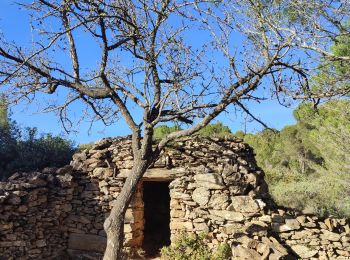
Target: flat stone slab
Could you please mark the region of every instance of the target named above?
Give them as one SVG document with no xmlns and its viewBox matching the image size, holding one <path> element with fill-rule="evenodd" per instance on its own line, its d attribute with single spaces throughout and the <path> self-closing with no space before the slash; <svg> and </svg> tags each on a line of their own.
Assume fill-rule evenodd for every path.
<svg viewBox="0 0 350 260">
<path fill-rule="evenodd" d="M 146 171 L 146 172 L 142 178 L 143 180 L 158 181 L 170 181 L 182 176 L 186 174 L 188 172 L 183 168 L 174 168 L 170 169 L 162 168 L 151 168 Z M 131 171 L 130 169 L 122 169 L 118 175 L 116 176 L 122 178 L 126 178 L 130 175 Z"/>
<path fill-rule="evenodd" d="M 94 252 L 104 252 L 105 250 L 107 240 L 106 237 L 96 235 L 86 234 L 71 233 L 69 236 L 68 245 L 68 249 L 75 250 L 80 250 Z"/>
<path fill-rule="evenodd" d="M 218 174 L 214 173 L 206 173 L 204 174 L 198 174 L 194 176 L 196 183 L 199 187 L 204 187 L 208 189 L 213 189 L 217 190 L 218 189 L 224 189 L 225 187 L 222 177 Z"/>
</svg>

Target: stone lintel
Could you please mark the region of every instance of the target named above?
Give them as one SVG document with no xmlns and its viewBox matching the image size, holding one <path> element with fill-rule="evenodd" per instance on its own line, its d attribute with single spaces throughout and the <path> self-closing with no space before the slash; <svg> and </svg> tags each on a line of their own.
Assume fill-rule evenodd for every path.
<svg viewBox="0 0 350 260">
<path fill-rule="evenodd" d="M 184 168 L 174 168 L 170 169 L 162 168 L 151 168 L 147 170 L 142 179 L 146 181 L 170 181 L 181 176 L 185 174 L 186 172 Z M 116 176 L 123 178 L 127 178 L 127 176 L 131 173 L 131 169 L 121 169 L 119 174 Z"/>
</svg>

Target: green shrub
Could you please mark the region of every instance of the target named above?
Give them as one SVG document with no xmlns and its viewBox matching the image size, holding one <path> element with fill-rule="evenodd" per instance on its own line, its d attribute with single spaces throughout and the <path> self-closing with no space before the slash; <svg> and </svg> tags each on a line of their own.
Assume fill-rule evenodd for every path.
<svg viewBox="0 0 350 260">
<path fill-rule="evenodd" d="M 270 186 L 270 192 L 275 201 L 280 205 L 301 210 L 306 210 L 310 213 L 316 214 L 320 216 L 327 216 L 331 215 L 337 217 L 346 217 L 350 216 L 350 200 L 349 189 L 350 177 L 345 174 L 341 175 L 325 173 L 314 176 L 304 177 L 297 181 L 290 181 L 282 180 Z"/>
<path fill-rule="evenodd" d="M 77 151 L 80 152 L 86 149 L 88 150 L 92 148 L 94 146 L 94 142 L 88 142 L 90 143 L 81 144 L 78 146 Z"/>
<path fill-rule="evenodd" d="M 250 144 L 254 149 L 258 165 L 264 170 L 271 195 L 279 205 L 305 210 L 323 216 L 331 215 L 349 217 L 350 213 L 350 156 L 350 106 L 350 99 L 329 101 L 319 106 L 317 110 L 309 103 L 303 103 L 293 112 L 296 120 L 296 125 L 287 126 L 277 133 L 266 130 L 256 134 L 249 134 L 243 135 L 244 141 Z"/>
<path fill-rule="evenodd" d="M 75 151 L 75 147 L 73 142 L 58 136 L 54 136 L 50 134 L 43 134 L 39 136 L 37 128 L 29 128 L 22 129 L 9 117 L 6 104 L 0 100 L 0 180 L 6 179 L 8 177 L 12 174 L 19 171 L 29 171 L 40 170 L 46 167 L 60 167 L 69 163 Z"/>
<path fill-rule="evenodd" d="M 223 138 L 224 137 L 229 136 L 232 134 L 231 131 L 228 126 L 223 125 L 221 122 L 215 122 L 217 123 L 207 125 L 202 129 L 198 132 L 200 136 L 211 137 Z"/>
<path fill-rule="evenodd" d="M 158 142 L 163 138 L 169 134 L 173 132 L 181 130 L 182 129 L 178 126 L 174 126 L 160 125 L 154 128 L 153 141 Z"/>
<path fill-rule="evenodd" d="M 207 137 L 214 137 L 223 138 L 232 135 L 232 134 L 228 126 L 223 125 L 221 122 L 217 122 L 213 124 L 210 124 L 206 126 L 198 132 L 199 137 L 200 136 Z M 182 130 L 182 128 L 178 126 L 176 126 L 158 125 L 160 126 L 155 127 L 153 137 L 154 142 L 158 142 L 163 138 L 169 134 L 176 131 Z"/>
<path fill-rule="evenodd" d="M 223 244 L 218 247 L 213 253 L 207 245 L 207 238 L 206 234 L 195 234 L 181 233 L 178 237 L 169 247 L 163 247 L 161 251 L 161 258 L 165 260 L 223 260 L 230 259 L 232 254 L 230 246 L 227 244 Z"/>
</svg>

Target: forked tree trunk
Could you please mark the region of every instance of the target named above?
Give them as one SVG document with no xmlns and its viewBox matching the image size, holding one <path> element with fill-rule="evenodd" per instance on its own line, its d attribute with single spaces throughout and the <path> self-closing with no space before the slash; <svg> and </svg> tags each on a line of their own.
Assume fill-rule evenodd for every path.
<svg viewBox="0 0 350 260">
<path fill-rule="evenodd" d="M 127 178 L 121 192 L 117 198 L 114 204 L 109 217 L 105 220 L 104 227 L 105 231 L 107 235 L 107 244 L 103 260 L 121 260 L 122 258 L 123 241 L 124 235 L 124 220 L 126 211 L 138 184 L 143 175 L 146 171 L 150 163 L 151 159 L 149 158 L 143 160 L 135 158 L 134 161 L 134 165 L 130 174 Z"/>
</svg>

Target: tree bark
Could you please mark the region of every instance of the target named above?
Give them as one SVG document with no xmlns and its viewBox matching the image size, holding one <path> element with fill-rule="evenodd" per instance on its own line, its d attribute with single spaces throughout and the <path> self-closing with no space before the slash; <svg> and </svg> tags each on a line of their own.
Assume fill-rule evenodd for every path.
<svg viewBox="0 0 350 260">
<path fill-rule="evenodd" d="M 104 223 L 104 228 L 107 235 L 107 244 L 103 260 L 122 260 L 122 254 L 124 235 L 124 225 L 125 213 L 126 211 L 138 184 L 143 175 L 146 171 L 152 160 L 150 157 L 144 159 L 134 158 L 134 165 L 131 174 L 127 178 L 121 192 L 118 196 L 109 216 Z"/>
</svg>

